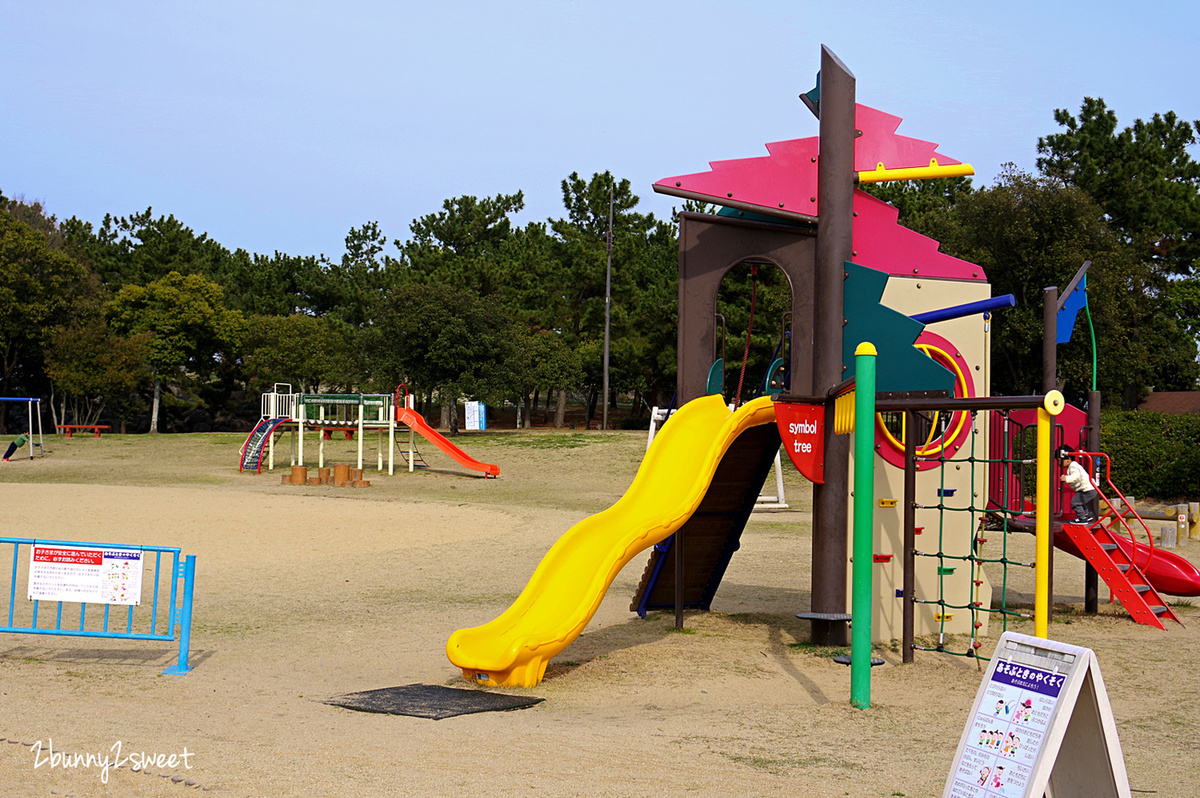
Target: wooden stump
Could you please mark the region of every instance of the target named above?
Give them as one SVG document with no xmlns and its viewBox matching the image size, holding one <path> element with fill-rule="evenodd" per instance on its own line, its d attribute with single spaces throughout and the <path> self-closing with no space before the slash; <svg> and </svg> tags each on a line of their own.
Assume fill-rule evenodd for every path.
<svg viewBox="0 0 1200 798">
<path fill-rule="evenodd" d="M 350 469 L 349 465 L 335 465 L 333 473 L 333 484 L 339 487 L 344 487 L 350 482 Z"/>
<path fill-rule="evenodd" d="M 291 477 L 290 482 L 294 485 L 304 485 L 308 483 L 307 471 L 307 467 L 301 466 L 293 466 L 291 469 Z"/>
</svg>

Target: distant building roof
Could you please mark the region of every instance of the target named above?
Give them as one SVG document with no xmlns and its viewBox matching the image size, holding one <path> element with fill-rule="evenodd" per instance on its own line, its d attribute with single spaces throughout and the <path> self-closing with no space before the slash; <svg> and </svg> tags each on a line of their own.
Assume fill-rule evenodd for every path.
<svg viewBox="0 0 1200 798">
<path fill-rule="evenodd" d="M 1148 395 L 1138 406 L 1138 410 L 1157 412 L 1168 414 L 1200 414 L 1200 391 L 1157 391 Z"/>
</svg>

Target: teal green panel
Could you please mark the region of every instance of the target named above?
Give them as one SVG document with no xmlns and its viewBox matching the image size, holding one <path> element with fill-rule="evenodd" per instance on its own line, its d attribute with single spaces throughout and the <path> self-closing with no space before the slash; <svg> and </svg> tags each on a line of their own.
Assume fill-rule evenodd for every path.
<svg viewBox="0 0 1200 798">
<path fill-rule="evenodd" d="M 717 216 L 764 222 L 772 224 L 807 229 L 811 227 L 809 223 L 781 217 L 767 215 L 725 206 L 722 206 L 720 210 L 716 212 Z"/>
<path fill-rule="evenodd" d="M 784 389 L 783 383 L 786 373 L 786 364 L 782 358 L 776 358 L 772 363 L 767 371 L 768 376 L 765 382 L 765 395 L 771 395 L 782 393 Z"/>
<path fill-rule="evenodd" d="M 724 363 L 723 359 L 717 359 L 710 368 L 706 385 L 706 395 L 723 394 L 724 382 Z"/>
<path fill-rule="evenodd" d="M 853 376 L 855 359 L 854 353 L 858 345 L 866 340 L 878 349 L 876 384 L 878 392 L 933 390 L 953 390 L 955 375 L 913 346 L 924 325 L 895 310 L 882 306 L 880 302 L 888 279 L 888 274 L 847 261 L 845 265 L 847 276 L 844 286 L 844 316 L 847 322 L 843 330 L 843 363 L 847 365 L 846 378 Z"/>
<path fill-rule="evenodd" d="M 806 106 L 811 110 L 813 114 L 819 118 L 819 111 L 821 88 L 821 76 L 819 71 L 817 72 L 815 87 L 799 96 Z"/>
</svg>

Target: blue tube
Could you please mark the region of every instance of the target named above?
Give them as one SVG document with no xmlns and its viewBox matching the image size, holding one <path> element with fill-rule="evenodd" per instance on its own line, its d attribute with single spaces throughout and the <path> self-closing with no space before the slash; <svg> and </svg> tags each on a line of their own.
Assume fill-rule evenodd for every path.
<svg viewBox="0 0 1200 798">
<path fill-rule="evenodd" d="M 182 575 L 184 579 L 183 598 L 183 606 L 177 609 L 172 607 L 171 614 L 172 618 L 170 627 L 168 631 L 173 634 L 174 625 L 177 621 L 180 629 L 179 638 L 178 658 L 176 664 L 165 669 L 161 674 L 172 675 L 185 674 L 193 668 L 188 663 L 189 656 L 195 570 L 195 555 L 187 555 L 183 564 Z"/>
<path fill-rule="evenodd" d="M 934 323 L 992 311 L 1015 306 L 1015 297 L 1011 294 L 956 306 L 939 309 L 911 316 L 913 320 L 926 324 Z"/>
</svg>

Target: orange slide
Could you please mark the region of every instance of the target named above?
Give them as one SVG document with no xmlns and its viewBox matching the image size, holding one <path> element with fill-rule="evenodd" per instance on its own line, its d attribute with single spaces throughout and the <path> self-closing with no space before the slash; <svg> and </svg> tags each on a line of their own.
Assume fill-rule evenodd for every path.
<svg viewBox="0 0 1200 798">
<path fill-rule="evenodd" d="M 398 405 L 396 418 L 397 422 L 407 425 L 417 433 L 434 444 L 438 448 L 461 465 L 472 470 L 483 472 L 485 478 L 499 476 L 499 466 L 480 462 L 469 456 L 449 440 L 427 424 L 419 413 L 412 409 Z"/>
</svg>

